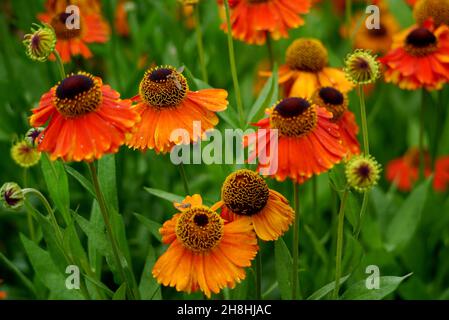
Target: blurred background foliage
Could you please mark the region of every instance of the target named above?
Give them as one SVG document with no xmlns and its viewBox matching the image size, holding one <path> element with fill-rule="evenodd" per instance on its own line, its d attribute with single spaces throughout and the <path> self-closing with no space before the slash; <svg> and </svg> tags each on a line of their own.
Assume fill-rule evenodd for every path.
<svg viewBox="0 0 449 320">
<path fill-rule="evenodd" d="M 344 254 L 343 275 L 349 275 L 343 286 L 344 290 L 367 278 L 365 270 L 368 265 L 379 265 L 381 275 L 401 277 L 413 273 L 395 290 L 400 281 L 384 278 L 387 289 L 380 297 L 407 299 L 449 299 L 449 201 L 447 194 L 435 193 L 427 181 L 410 193 L 401 193 L 382 179 L 380 185 L 373 190 L 360 238 L 355 240 L 353 233 L 362 197 L 351 193 L 347 213 Z M 139 82 L 145 71 L 151 65 L 169 64 L 178 67 L 185 65 L 195 78 L 201 78 L 194 30 L 185 25 L 178 2 L 171 0 L 128 1 L 129 37 L 118 36 L 114 26 L 114 17 L 117 0 L 102 0 L 104 17 L 109 21 L 112 31 L 109 42 L 91 46 L 95 57 L 87 61 L 77 57 L 65 67 L 67 72 L 85 70 L 97 75 L 127 98 L 137 95 Z M 145 298 L 202 298 L 200 294 L 184 295 L 170 288 L 159 289 L 152 279 L 150 269 L 152 261 L 166 249 L 155 236 L 157 227 L 176 212 L 171 203 L 146 191 L 146 187 L 182 196 L 184 192 L 178 169 L 171 163 L 168 155 L 157 155 L 153 152 L 139 153 L 123 147 L 118 155 L 105 160 L 105 166 L 116 164 L 118 207 L 125 224 L 133 271 L 139 279 L 142 272 L 149 294 Z M 15 181 L 24 186 L 24 170 L 15 164 L 9 155 L 12 142 L 28 130 L 27 119 L 43 93 L 59 81 L 56 63 L 35 63 L 27 58 L 21 40 L 36 18 L 36 14 L 44 11 L 43 1 L 2 0 L 0 4 L 0 111 L 0 182 Z M 306 298 L 334 279 L 336 224 L 338 200 L 333 194 L 329 180 L 340 190 L 345 182 L 341 164 L 329 173 L 318 177 L 318 208 L 313 207 L 311 181 L 300 187 L 301 216 L 300 229 L 300 282 L 302 298 Z M 380 81 L 367 98 L 371 151 L 382 165 L 404 154 L 408 148 L 417 145 L 421 92 L 406 92 Z M 66 298 L 53 293 L 49 295 L 39 270 L 33 270 L 20 239 L 19 233 L 28 235 L 26 210 L 10 211 L 0 208 L 0 278 L 5 279 L 1 289 L 7 291 L 10 298 Z M 225 118 L 236 119 L 234 92 L 228 59 L 226 34 L 220 29 L 221 20 L 217 2 L 201 1 L 201 23 L 203 28 L 209 83 L 212 87 L 228 89 L 230 105 L 225 114 Z M 291 41 L 300 37 L 319 38 L 328 48 L 331 66 L 341 66 L 350 48 L 338 31 L 344 21 L 344 16 L 335 13 L 332 2 L 326 0 L 306 17 L 306 25 L 290 32 L 290 38 L 273 42 L 277 63 L 284 64 L 284 53 Z M 259 63 L 268 59 L 266 46 L 251 46 L 235 41 L 235 47 L 238 72 L 246 113 L 257 99 L 254 88 L 258 80 Z M 264 298 L 286 298 L 282 274 L 290 260 L 282 242 L 262 244 Z M 220 198 L 221 185 L 227 175 L 238 167 L 233 165 L 203 165 L 186 166 L 192 193 L 200 193 L 209 203 Z M 449 154 L 449 119 L 447 110 L 449 92 L 446 87 L 440 95 L 445 109 L 438 116 L 431 112 L 437 97 L 434 93 L 427 95 L 429 113 L 426 117 L 427 143 L 437 147 L 437 155 Z M 69 174 L 68 179 L 71 209 L 86 219 L 90 219 L 92 210 L 92 196 Z M 251 268 L 247 273 L 247 279 L 234 290 L 227 290 L 214 298 L 254 298 L 254 274 Z M 413 24 L 410 8 L 401 0 L 389 1 L 391 10 L 403 28 Z M 39 164 L 28 171 L 27 185 L 50 195 Z M 278 183 L 269 179 L 270 186 L 292 200 L 292 187 L 290 182 Z M 115 293 L 118 288 L 104 263 L 102 281 Z M 444 129 L 440 139 L 431 136 L 435 121 L 440 122 Z M 18 275 L 20 273 L 30 279 L 36 291 L 35 296 Z M 88 173 L 84 164 L 68 164 L 84 176 Z M 352 92 L 350 108 L 358 115 L 357 97 Z M 230 127 L 229 121 L 220 121 L 219 130 Z M 284 236 L 285 243 L 290 248 L 291 238 L 290 232 Z M 376 298 L 375 293 L 363 292 L 369 296 L 355 295 L 355 297 Z M 327 298 L 324 290 L 311 298 Z M 5 256 L 17 268 L 16 273 L 6 261 Z M 82 236 L 84 246 L 92 245 Z M 192 88 L 202 83 L 191 81 Z M 350 290 L 344 297 L 352 298 Z M 31 200 L 38 208 L 40 203 Z M 277 101 L 272 97 L 266 101 Z"/>
</svg>

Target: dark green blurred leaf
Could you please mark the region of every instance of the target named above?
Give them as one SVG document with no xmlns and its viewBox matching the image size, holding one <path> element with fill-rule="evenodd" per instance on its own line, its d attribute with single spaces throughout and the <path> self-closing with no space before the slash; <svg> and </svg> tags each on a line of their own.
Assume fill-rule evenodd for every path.
<svg viewBox="0 0 449 320">
<path fill-rule="evenodd" d="M 159 241 L 163 240 L 162 239 L 161 234 L 160 236 L 159 230 L 162 226 L 161 224 L 153 221 L 137 213 L 134 213 L 134 214 L 141 223 L 146 226 L 154 237 Z"/>
<path fill-rule="evenodd" d="M 335 286 L 335 281 L 332 281 L 316 291 L 306 299 L 309 300 L 319 300 L 323 298 L 328 294 L 334 290 Z M 350 274 L 340 278 L 339 284 L 341 285 L 346 282 L 346 281 L 350 276 Z"/>
<path fill-rule="evenodd" d="M 170 193 L 162 190 L 150 188 L 145 188 L 147 187 L 143 188 L 149 193 L 157 197 L 168 201 L 174 203 L 172 202 L 177 202 L 181 203 L 184 198 L 181 196 Z"/>
<path fill-rule="evenodd" d="M 278 281 L 282 299 L 287 300 L 292 300 L 292 278 L 291 280 L 292 272 L 292 258 L 290 253 L 283 239 L 279 238 L 275 243 L 275 265 L 276 277 Z"/>
</svg>

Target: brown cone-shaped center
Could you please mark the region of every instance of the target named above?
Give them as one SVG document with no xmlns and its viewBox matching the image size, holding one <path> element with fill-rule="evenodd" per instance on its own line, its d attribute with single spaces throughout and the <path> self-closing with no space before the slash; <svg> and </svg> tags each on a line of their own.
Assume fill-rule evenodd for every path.
<svg viewBox="0 0 449 320">
<path fill-rule="evenodd" d="M 74 23 L 73 19 L 80 18 L 74 16 L 71 14 L 63 12 L 55 16 L 54 16 L 50 23 L 53 28 L 58 39 L 62 39 L 66 40 L 74 38 L 79 37 L 81 33 L 81 28 L 76 28 L 76 24 Z"/>
<path fill-rule="evenodd" d="M 406 43 L 413 46 L 417 48 L 423 48 L 431 45 L 435 45 L 437 41 L 437 40 L 434 34 L 429 30 L 425 28 L 422 27 L 420 28 L 415 29 L 408 34 L 406 38 Z"/>
<path fill-rule="evenodd" d="M 315 128 L 317 121 L 317 113 L 316 106 L 311 104 L 308 100 L 301 98 L 286 98 L 276 105 L 271 114 L 270 119 L 271 124 L 274 129 L 278 129 L 281 135 L 290 136 L 301 136 L 308 133 Z"/>
<path fill-rule="evenodd" d="M 369 35 L 376 38 L 381 38 L 387 35 L 387 30 L 383 24 L 381 23 L 380 22 L 379 28 L 375 28 L 369 29 L 368 30 Z"/>
<path fill-rule="evenodd" d="M 196 252 L 203 252 L 211 250 L 218 245 L 224 233 L 224 220 L 215 212 L 206 207 L 195 207 L 183 212 L 176 222 L 175 232 L 178 239 L 186 248 Z"/>
<path fill-rule="evenodd" d="M 338 90 L 334 88 L 330 87 L 324 87 L 319 90 L 319 95 L 322 100 L 327 104 L 336 105 L 341 105 L 344 101 L 344 97 L 342 93 Z"/>
<path fill-rule="evenodd" d="M 58 111 L 63 115 L 68 118 L 80 116 L 96 110 L 99 106 L 102 99 L 101 84 L 101 80 L 95 79 L 91 74 L 84 73 L 74 75 L 70 75 L 59 83 L 56 89 L 55 96 L 55 104 Z"/>
<path fill-rule="evenodd" d="M 240 215 L 250 216 L 258 213 L 266 206 L 269 196 L 269 191 L 268 186 L 263 178 L 254 171 L 243 169 L 244 170 L 239 170 L 228 176 L 223 185 L 222 190 L 222 198 L 227 207 L 233 212 Z"/>
</svg>

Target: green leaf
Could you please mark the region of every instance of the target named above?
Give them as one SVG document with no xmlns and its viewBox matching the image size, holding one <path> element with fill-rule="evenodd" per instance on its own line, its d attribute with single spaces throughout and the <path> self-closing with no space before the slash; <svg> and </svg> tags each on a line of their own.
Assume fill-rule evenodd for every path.
<svg viewBox="0 0 449 320">
<path fill-rule="evenodd" d="M 70 205 L 70 201 L 68 179 L 64 167 L 63 163 L 60 161 L 50 161 L 47 154 L 43 154 L 41 161 L 41 166 L 43 174 L 48 190 L 53 201 L 56 207 L 62 215 L 66 224 L 69 224 L 71 220 L 69 209 Z"/>
<path fill-rule="evenodd" d="M 366 280 L 362 280 L 357 282 L 348 288 L 344 293 L 341 298 L 345 300 L 380 300 L 384 298 L 388 295 L 396 290 L 401 282 L 407 278 L 411 275 L 411 273 L 402 277 L 390 276 L 386 276 L 380 277 L 380 282 L 379 289 L 368 289 L 366 285 Z"/>
<path fill-rule="evenodd" d="M 101 158 L 98 162 L 98 177 L 101 189 L 107 204 L 112 209 L 118 212 L 119 210 L 117 189 L 116 178 L 116 172 L 115 155 L 106 155 Z"/>
<path fill-rule="evenodd" d="M 156 261 L 156 256 L 153 248 L 150 243 L 149 249 L 144 268 L 142 273 L 140 282 L 139 286 L 139 290 L 141 297 L 141 299 L 146 300 L 158 300 L 162 299 L 161 294 L 160 286 L 152 275 L 152 270 L 154 265 Z"/>
<path fill-rule="evenodd" d="M 36 289 L 35 288 L 32 282 L 15 266 L 13 262 L 12 262 L 5 256 L 0 251 L 0 262 L 14 273 L 30 291 L 33 295 L 37 297 Z"/>
<path fill-rule="evenodd" d="M 95 194 L 92 183 L 86 178 L 81 174 L 73 168 L 67 165 L 65 165 L 65 168 L 66 172 L 78 181 L 91 195 L 91 196 L 95 198 Z"/>
<path fill-rule="evenodd" d="M 262 118 L 265 108 L 269 107 L 276 103 L 278 99 L 278 69 L 275 64 L 272 75 L 267 81 L 264 86 L 261 92 L 251 108 L 247 118 L 247 123 L 252 123 L 254 120 Z"/>
<path fill-rule="evenodd" d="M 334 290 L 335 286 L 335 281 L 332 281 L 319 289 L 307 298 L 307 300 L 319 300 L 321 299 Z M 350 274 L 340 278 L 340 285 L 342 285 L 350 276 Z"/>
<path fill-rule="evenodd" d="M 431 179 L 428 179 L 420 184 L 408 197 L 396 213 L 389 225 L 388 225 L 385 236 L 385 247 L 389 252 L 403 249 L 408 243 L 414 234 L 419 224 L 429 188 L 431 184 Z"/>
<path fill-rule="evenodd" d="M 51 258 L 49 253 L 41 248 L 22 234 L 20 234 L 21 241 L 29 258 L 35 272 L 40 281 L 49 289 L 51 294 L 55 299 L 78 300 L 84 299 L 78 290 L 71 290 L 67 289 L 65 284 L 66 278 L 58 269 Z"/>
<path fill-rule="evenodd" d="M 305 225 L 305 230 L 312 242 L 315 251 L 321 259 L 324 265 L 328 263 L 328 256 L 325 248 L 313 230 L 307 225 Z"/>
<path fill-rule="evenodd" d="M 282 299 L 287 300 L 292 300 L 292 281 L 291 277 L 292 273 L 292 258 L 288 249 L 283 239 L 279 238 L 275 243 L 275 269 L 277 281 L 278 281 Z"/>
<path fill-rule="evenodd" d="M 162 236 L 160 235 L 159 230 L 162 226 L 161 224 L 153 221 L 147 218 L 140 214 L 136 213 L 134 213 L 134 214 L 139 221 L 148 228 L 152 235 L 159 241 L 163 240 L 162 239 Z"/>
<path fill-rule="evenodd" d="M 126 282 L 120 286 L 114 294 L 112 298 L 112 300 L 125 300 L 126 298 L 126 293 L 127 287 Z"/>
<path fill-rule="evenodd" d="M 168 201 L 173 203 L 174 202 L 183 202 L 181 201 L 185 198 L 184 197 L 167 192 L 158 189 L 148 188 L 145 187 L 144 189 L 149 193 L 157 197 Z"/>
</svg>

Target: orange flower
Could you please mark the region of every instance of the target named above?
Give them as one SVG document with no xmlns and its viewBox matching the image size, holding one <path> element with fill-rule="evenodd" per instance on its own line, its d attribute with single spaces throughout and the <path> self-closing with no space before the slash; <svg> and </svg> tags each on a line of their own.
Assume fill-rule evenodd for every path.
<svg viewBox="0 0 449 320">
<path fill-rule="evenodd" d="M 397 188 L 401 191 L 410 191 L 415 183 L 418 179 L 419 175 L 420 153 L 417 148 L 410 148 L 404 156 L 390 161 L 387 165 L 386 170 L 386 179 L 392 183 L 396 184 Z M 431 173 L 430 162 L 430 158 L 426 153 L 425 162 L 425 177 L 429 176 Z"/>
<path fill-rule="evenodd" d="M 293 222 L 295 216 L 295 212 L 290 206 L 288 200 L 282 195 L 274 190 L 269 189 L 264 179 L 255 172 L 250 170 L 243 169 L 235 172 L 228 176 L 222 187 L 222 200 L 215 205 L 222 208 L 221 214 L 224 219 L 228 221 L 233 221 L 237 219 L 244 219 L 251 222 L 258 237 L 263 240 L 268 241 L 276 240 L 285 233 Z"/>
<path fill-rule="evenodd" d="M 194 142 L 198 141 L 206 131 L 211 129 L 218 124 L 218 118 L 215 113 L 227 109 L 227 91 L 220 89 L 206 89 L 198 91 L 189 91 L 188 84 L 184 76 L 174 68 L 170 66 L 160 66 L 147 70 L 140 84 L 139 95 L 133 99 L 139 103 L 133 107 L 141 116 L 142 120 L 137 126 L 136 132 L 131 136 L 127 143 L 129 147 L 142 150 L 154 149 L 158 152 L 166 153 L 176 144 Z M 177 140 L 171 136 L 174 130 L 184 129 L 189 133 L 188 142 L 184 139 Z M 202 125 L 197 131 L 195 127 L 194 121 L 199 121 Z"/>
<path fill-rule="evenodd" d="M 235 38 L 248 43 L 261 45 L 266 42 L 267 36 L 271 36 L 275 40 L 288 37 L 288 30 L 299 27 L 304 24 L 304 20 L 299 15 L 308 13 L 311 6 L 311 0 L 235 0 L 229 5 L 232 7 L 230 20 L 232 27 L 232 33 Z M 226 24 L 222 24 L 222 29 L 227 30 Z"/>
<path fill-rule="evenodd" d="M 409 5 L 414 6 L 418 0 L 406 0 L 406 1 Z"/>
<path fill-rule="evenodd" d="M 119 1 L 116 7 L 115 16 L 115 26 L 118 34 L 125 37 L 129 35 L 129 31 L 128 16 L 126 9 L 126 7 L 128 3 L 126 0 L 119 0 Z"/>
<path fill-rule="evenodd" d="M 6 291 L 0 291 L 0 300 L 5 300 L 7 298 L 7 294 Z"/>
<path fill-rule="evenodd" d="M 403 89 L 413 90 L 424 87 L 429 90 L 441 88 L 443 83 L 449 81 L 449 28 L 443 24 L 435 30 L 431 22 L 429 21 L 422 26 L 412 27 L 399 34 L 394 40 L 391 52 L 378 60 L 384 64 L 386 69 L 384 76 L 386 81 L 396 84 Z"/>
<path fill-rule="evenodd" d="M 266 130 L 266 140 L 262 146 L 257 144 L 257 133 L 247 136 L 246 145 L 252 141 L 256 141 L 250 160 L 255 158 L 260 149 L 268 150 L 267 155 L 268 160 L 266 164 L 259 163 L 258 171 L 266 170 L 274 175 L 278 180 L 283 181 L 288 177 L 297 183 L 303 183 L 313 175 L 322 173 L 330 169 L 347 155 L 347 149 L 342 143 L 338 125 L 332 122 L 333 115 L 324 108 L 316 105 L 303 98 L 286 98 L 272 108 L 267 110 L 268 117 L 255 124 L 261 129 L 277 129 L 279 134 L 277 152 L 270 150 L 270 139 L 272 139 L 272 130 Z"/>
<path fill-rule="evenodd" d="M 359 128 L 356 122 L 355 116 L 352 112 L 348 110 L 348 97 L 335 88 L 329 87 L 323 87 L 316 91 L 312 101 L 317 105 L 325 108 L 333 114 L 332 122 L 338 125 L 340 136 L 344 146 L 348 149 L 349 154 L 355 155 L 360 153 L 360 145 L 357 139 L 357 135 L 359 131 Z"/>
<path fill-rule="evenodd" d="M 163 243 L 168 244 L 169 248 L 155 263 L 152 273 L 158 282 L 166 286 L 175 287 L 177 291 L 183 291 L 189 293 L 200 290 L 208 297 L 226 287 L 232 288 L 246 277 L 244 268 L 250 266 L 258 251 L 257 239 L 249 220 L 241 219 L 226 222 L 214 209 L 203 206 L 200 195 L 194 195 L 193 197 L 184 201 L 180 213 L 174 215 L 173 218 L 164 223 L 160 231 Z"/>
<path fill-rule="evenodd" d="M 433 184 L 435 190 L 441 192 L 445 192 L 448 190 L 449 182 L 449 156 L 443 156 L 436 160 L 435 167 L 435 174 Z"/>
<path fill-rule="evenodd" d="M 60 6 L 56 5 L 47 7 L 48 11 L 38 15 L 38 19 L 51 25 L 55 31 L 57 39 L 56 45 L 56 49 L 60 55 L 63 62 L 66 63 L 70 61 L 72 56 L 81 55 L 85 58 L 92 58 L 92 53 L 86 44 L 93 43 L 104 43 L 108 40 L 109 34 L 109 29 L 108 25 L 99 12 L 93 8 L 89 8 L 89 6 L 83 2 L 80 2 L 80 19 L 79 24 L 80 28 L 67 28 L 67 22 L 72 22 L 73 18 L 71 14 L 65 12 L 65 7 L 61 10 Z M 49 59 L 56 59 L 53 55 Z"/>
<path fill-rule="evenodd" d="M 102 80 L 87 73 L 80 72 L 76 74 L 72 74 L 64 79 L 42 96 L 38 107 L 32 110 L 33 114 L 30 119 L 30 124 L 34 127 L 41 127 L 48 123 L 47 127 L 39 136 L 37 140 L 39 141 L 38 150 L 49 153 L 52 160 L 61 158 L 65 161 L 92 161 L 106 154 L 117 152 L 119 147 L 124 143 L 126 134 L 130 133 L 139 117 L 131 108 L 131 100 L 121 100 L 119 94 L 107 85 L 103 85 Z"/>
<path fill-rule="evenodd" d="M 328 67 L 328 53 L 326 49 L 320 41 L 315 39 L 298 39 L 291 44 L 286 53 L 286 64 L 280 67 L 279 72 L 279 83 L 283 85 L 284 89 L 284 93 L 286 97 L 294 97 L 311 98 L 318 88 L 328 86 L 336 88 L 342 92 L 347 92 L 352 89 L 353 85 L 346 77 L 344 72 L 339 69 Z M 264 75 L 269 75 L 270 73 L 265 72 Z"/>
</svg>

